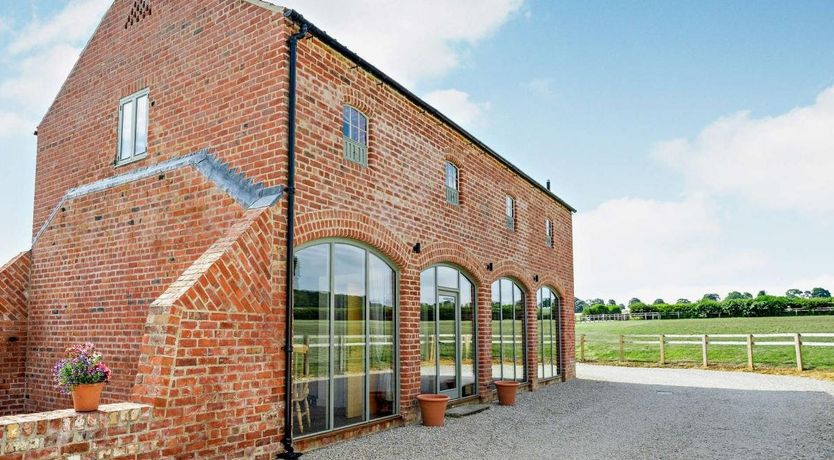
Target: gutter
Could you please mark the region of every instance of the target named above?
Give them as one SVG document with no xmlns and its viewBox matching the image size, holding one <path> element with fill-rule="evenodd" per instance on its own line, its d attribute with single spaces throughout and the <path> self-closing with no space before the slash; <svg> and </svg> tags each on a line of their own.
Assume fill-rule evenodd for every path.
<svg viewBox="0 0 834 460">
<path fill-rule="evenodd" d="M 295 182 L 296 160 L 295 148 L 296 118 L 296 80 L 297 46 L 299 40 L 304 39 L 308 31 L 308 26 L 302 24 L 300 31 L 292 35 L 287 41 L 289 48 L 288 126 L 288 165 L 287 186 L 284 190 L 287 194 L 287 205 L 286 268 L 285 275 L 286 280 L 285 307 L 286 314 L 285 329 L 285 384 L 284 435 L 281 441 L 285 450 L 276 457 L 281 459 L 292 460 L 299 458 L 302 454 L 293 449 L 292 406 L 292 373 L 293 345 L 292 341 L 293 327 L 294 283 L 294 241 L 295 219 Z"/>
<path fill-rule="evenodd" d="M 571 212 L 578 211 L 559 197 L 536 181 L 463 128 L 380 70 L 362 58 L 307 20 L 299 13 L 292 9 L 285 9 L 284 16 L 294 22 L 327 45 L 381 81 L 395 89 L 410 101 L 459 133 L 474 145 L 488 153 L 513 172 L 526 180 L 531 184 Z"/>
</svg>

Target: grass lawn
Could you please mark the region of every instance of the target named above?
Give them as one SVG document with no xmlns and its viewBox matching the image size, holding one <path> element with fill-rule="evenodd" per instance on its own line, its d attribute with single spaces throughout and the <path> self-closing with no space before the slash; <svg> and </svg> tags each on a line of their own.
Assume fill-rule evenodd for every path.
<svg viewBox="0 0 834 460">
<path fill-rule="evenodd" d="M 834 316 L 803 316 L 795 317 L 737 318 L 684 319 L 680 320 L 636 320 L 587 323 L 576 322 L 577 358 L 579 358 L 579 341 L 582 334 L 586 337 L 585 360 L 614 362 L 619 359 L 619 335 L 641 334 L 717 334 L 800 333 L 834 333 Z M 761 368 L 795 368 L 795 351 L 793 346 L 754 346 L 754 364 Z M 709 363 L 721 367 L 745 367 L 747 362 L 746 346 L 713 345 L 708 348 Z M 626 338 L 624 358 L 628 363 L 657 363 L 659 359 L 659 344 L 631 344 L 628 340 L 657 340 L 650 338 Z M 834 370 L 834 347 L 806 347 L 802 347 L 804 369 Z M 666 361 L 670 363 L 701 365 L 701 345 L 680 345 L 666 344 Z M 806 341 L 821 342 L 834 342 L 833 338 L 810 338 Z M 757 339 L 757 340 L 780 341 L 793 341 L 789 338 Z M 740 338 L 714 339 L 728 341 L 745 341 Z M 671 340 L 694 340 L 698 339 L 666 339 Z"/>
</svg>

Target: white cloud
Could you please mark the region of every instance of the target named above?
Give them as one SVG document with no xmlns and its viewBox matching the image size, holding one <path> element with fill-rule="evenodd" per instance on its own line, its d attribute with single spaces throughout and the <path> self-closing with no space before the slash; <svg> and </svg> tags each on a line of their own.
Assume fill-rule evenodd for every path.
<svg viewBox="0 0 834 460">
<path fill-rule="evenodd" d="M 468 93 L 455 89 L 442 90 L 432 91 L 424 96 L 425 100 L 455 122 L 466 128 L 481 127 L 484 121 L 483 114 L 490 109 L 490 105 L 488 102 L 475 102 L 471 100 Z"/>
<path fill-rule="evenodd" d="M 554 91 L 552 87 L 553 81 L 551 78 L 537 78 L 521 84 L 521 86 L 535 96 L 546 97 L 550 97 L 554 95 Z"/>
<path fill-rule="evenodd" d="M 31 135 L 34 130 L 35 126 L 31 121 L 16 113 L 12 112 L 4 112 L 0 111 L 0 139 L 7 137 L 14 136 Z"/>
<path fill-rule="evenodd" d="M 108 7 L 112 3 L 111 0 L 72 0 L 57 14 L 45 21 L 40 20 L 36 18 L 17 33 L 16 37 L 8 47 L 7 52 L 13 55 L 17 55 L 57 44 L 75 42 L 88 39 Z"/>
<path fill-rule="evenodd" d="M 57 93 L 60 87 L 72 68 L 80 53 L 81 49 L 62 43 L 17 60 L 16 69 L 18 75 L 0 82 L 0 100 L 8 101 L 22 108 L 28 112 L 43 113 Z"/>
<path fill-rule="evenodd" d="M 634 296 L 648 302 L 659 296 L 672 301 L 679 297 L 698 298 L 707 292 L 717 292 L 723 296 L 729 290 L 744 289 L 746 286 L 730 286 L 726 282 L 764 266 L 768 259 L 760 253 L 737 251 L 724 251 L 720 242 L 724 231 L 714 205 L 702 198 L 689 198 L 679 201 L 661 201 L 631 198 L 620 198 L 607 201 L 591 211 L 577 213 L 575 218 L 576 292 L 579 298 L 598 297 L 613 298 L 624 302 Z"/>
<path fill-rule="evenodd" d="M 663 161 L 682 172 L 694 189 L 719 194 L 735 194 L 764 209 L 785 210 L 795 209 L 813 213 L 834 213 L 834 126 L 834 86 L 820 93 L 813 105 L 797 108 L 775 117 L 751 118 L 749 112 L 741 112 L 719 119 L 708 126 L 693 140 L 679 139 L 659 144 L 653 153 Z"/>
<path fill-rule="evenodd" d="M 401 2 L 397 1 L 359 0 L 348 2 L 335 2 L 328 0 L 283 1 L 273 0 L 277 4 L 294 8 L 329 34 L 408 87 L 423 79 L 440 77 L 461 64 L 467 49 L 493 33 L 522 7 L 523 0 L 461 0 L 457 1 L 433 0 Z"/>
</svg>

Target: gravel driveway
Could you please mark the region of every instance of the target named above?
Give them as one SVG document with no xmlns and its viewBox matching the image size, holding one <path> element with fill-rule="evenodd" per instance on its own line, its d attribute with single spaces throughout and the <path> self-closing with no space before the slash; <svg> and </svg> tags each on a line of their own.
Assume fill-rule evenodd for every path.
<svg viewBox="0 0 834 460">
<path fill-rule="evenodd" d="M 447 419 L 446 428 L 411 426 L 394 429 L 305 454 L 304 459 L 554 459 L 558 458 L 611 459 L 661 458 L 666 459 L 774 459 L 779 458 L 834 459 L 834 384 L 810 379 L 744 373 L 678 369 L 651 369 L 577 365 L 579 379 L 519 395 L 518 405 L 514 407 L 493 406 L 490 410 L 460 419 Z"/>
</svg>

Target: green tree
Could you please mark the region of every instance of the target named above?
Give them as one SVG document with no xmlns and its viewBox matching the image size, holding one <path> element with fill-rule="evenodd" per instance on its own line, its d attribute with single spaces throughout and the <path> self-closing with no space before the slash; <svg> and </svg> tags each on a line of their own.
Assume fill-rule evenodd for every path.
<svg viewBox="0 0 834 460">
<path fill-rule="evenodd" d="M 613 299 L 609 299 L 607 304 L 611 306 L 616 305 L 616 301 Z"/>
<path fill-rule="evenodd" d="M 713 293 L 708 293 L 703 296 L 702 300 L 710 300 L 715 302 L 719 302 L 721 297 L 717 294 Z"/>
<path fill-rule="evenodd" d="M 677 298 L 676 304 L 691 304 L 691 301 L 685 298 L 679 298 L 678 300 Z"/>
<path fill-rule="evenodd" d="M 757 295 L 757 297 L 762 297 L 767 295 L 767 294 L 765 290 L 760 290 Z"/>
<path fill-rule="evenodd" d="M 748 299 L 752 299 L 753 297 L 753 295 L 749 292 L 744 292 L 743 294 L 743 298 Z"/>
<path fill-rule="evenodd" d="M 652 303 L 655 305 L 665 304 L 665 302 L 662 298 L 658 298 Z"/>
<path fill-rule="evenodd" d="M 575 313 L 581 313 L 584 309 L 587 304 L 586 302 L 581 299 L 577 298 L 575 298 Z"/>
<path fill-rule="evenodd" d="M 791 298 L 801 298 L 803 294 L 802 290 L 796 289 L 788 289 L 786 292 L 786 297 Z"/>
<path fill-rule="evenodd" d="M 596 299 L 589 299 L 587 302 L 588 305 L 594 305 L 605 304 L 605 302 L 603 299 L 599 298 L 594 298 Z"/>
<path fill-rule="evenodd" d="M 642 304 L 642 303 L 640 299 L 635 297 L 630 299 L 628 304 L 630 305 L 637 304 Z"/>
<path fill-rule="evenodd" d="M 813 298 L 831 298 L 831 294 L 830 291 L 820 287 L 816 287 L 812 289 L 810 297 Z"/>
<path fill-rule="evenodd" d="M 728 293 L 724 300 L 735 300 L 744 298 L 743 294 L 737 291 L 733 291 L 729 293 Z"/>
</svg>

